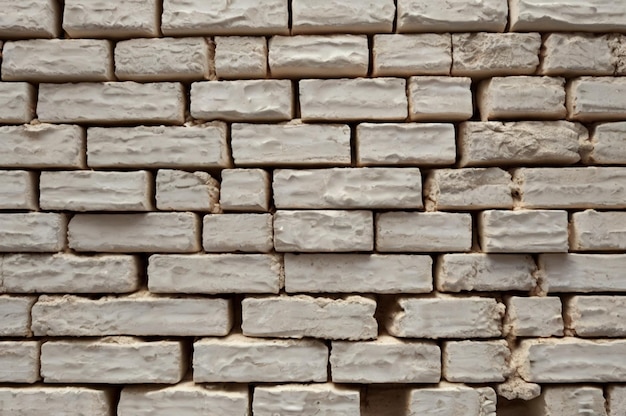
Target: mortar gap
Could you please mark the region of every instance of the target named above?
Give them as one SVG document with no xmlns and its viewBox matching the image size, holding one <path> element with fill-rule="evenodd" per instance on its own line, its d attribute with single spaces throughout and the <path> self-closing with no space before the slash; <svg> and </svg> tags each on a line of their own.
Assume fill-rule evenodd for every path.
<svg viewBox="0 0 626 416">
<path fill-rule="evenodd" d="M 369 35 L 367 36 L 368 46 L 368 54 L 369 52 L 368 64 L 367 77 L 371 78 L 372 76 L 373 78 L 374 64 L 374 35 Z"/>
</svg>

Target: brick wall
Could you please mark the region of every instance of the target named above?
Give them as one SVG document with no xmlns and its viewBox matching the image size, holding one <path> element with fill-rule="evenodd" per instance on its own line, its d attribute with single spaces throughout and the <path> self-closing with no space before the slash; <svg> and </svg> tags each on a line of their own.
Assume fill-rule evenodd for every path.
<svg viewBox="0 0 626 416">
<path fill-rule="evenodd" d="M 626 407 L 626 77 L 626 1 L 619 0 L 0 0 L 0 387 L 0 416 L 170 416 L 222 415 L 251 416 L 625 416 Z"/>
</svg>

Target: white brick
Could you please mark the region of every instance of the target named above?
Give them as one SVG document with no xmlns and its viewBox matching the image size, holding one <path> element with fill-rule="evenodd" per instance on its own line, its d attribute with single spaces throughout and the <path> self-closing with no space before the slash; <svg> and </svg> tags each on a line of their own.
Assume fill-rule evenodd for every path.
<svg viewBox="0 0 626 416">
<path fill-rule="evenodd" d="M 453 77 L 421 76 L 423 77 L 411 77 L 409 81 L 409 115 L 411 120 L 428 121 L 462 121 L 471 118 L 473 114 L 472 92 L 470 88 L 471 84 L 471 78 Z"/>
<path fill-rule="evenodd" d="M 0 36 L 3 38 L 51 38 L 59 36 L 60 32 L 60 5 L 54 0 L 31 0 L 16 2 L 9 0 L 0 0 L 0 9 L 4 10 L 0 18 Z"/>
<path fill-rule="evenodd" d="M 150 257 L 147 271 L 149 290 L 154 293 L 205 293 L 209 294 L 232 293 L 278 293 L 282 286 L 283 276 L 280 258 L 272 255 L 242 254 L 230 254 L 212 255 L 186 255 L 154 255 Z"/>
<path fill-rule="evenodd" d="M 556 164 L 574 164 L 580 160 L 579 150 L 583 142 L 588 139 L 588 131 L 582 124 L 565 121 L 542 121 L 492 122 L 468 122 L 462 123 L 459 129 L 459 149 L 461 166 L 502 166 Z"/>
<path fill-rule="evenodd" d="M 511 75 L 530 75 L 534 74 L 539 64 L 539 53 L 542 41 L 539 33 L 469 33 L 465 34 L 452 34 L 452 48 L 454 55 L 451 73 L 455 76 L 485 77 Z"/>
<path fill-rule="evenodd" d="M 478 2 L 468 2 L 464 0 L 447 0 L 443 7 L 440 3 L 427 0 L 398 0 L 398 32 L 445 32 L 449 31 L 462 32 L 477 32 L 484 31 L 503 32 L 507 23 L 508 12 L 506 0 L 489 0 Z"/>
<path fill-rule="evenodd" d="M 265 387 L 259 386 L 254 388 L 254 398 L 252 404 L 254 416 L 273 416 L 278 414 L 282 416 L 360 416 L 360 391 L 356 389 L 336 386 L 332 384 L 306 385 L 282 385 Z"/>
<path fill-rule="evenodd" d="M 574 296 L 566 301 L 566 315 L 569 328 L 573 330 L 577 337 L 622 337 L 626 336 L 626 325 L 624 324 L 623 317 L 626 313 L 626 297 L 622 296 Z"/>
<path fill-rule="evenodd" d="M 456 159 L 455 126 L 451 124 L 431 123 L 433 124 L 415 123 L 392 124 L 388 123 L 362 123 L 357 126 L 356 152 L 358 164 L 362 166 L 376 166 L 384 165 L 393 166 L 404 165 L 433 166 L 454 164 Z"/>
<path fill-rule="evenodd" d="M 373 217 L 371 211 L 319 211 L 277 211 L 274 217 L 274 240 L 276 252 L 336 252 L 369 251 L 373 250 Z"/>
<path fill-rule="evenodd" d="M 93 168 L 201 168 L 205 169 L 226 168 L 231 166 L 226 134 L 226 126 L 222 123 L 217 122 L 181 127 L 160 126 L 150 127 L 143 126 L 127 128 L 104 128 L 94 127 L 88 129 L 87 140 L 87 153 L 88 165 Z"/>
<path fill-rule="evenodd" d="M 541 383 L 569 383 L 592 382 L 604 383 L 609 382 L 622 382 L 626 380 L 626 364 L 621 358 L 626 352 L 626 341 L 622 340 L 611 341 L 605 340 L 583 340 L 569 337 L 564 339 L 528 340 L 521 341 L 520 345 L 516 351 L 517 357 L 518 371 L 522 378 L 527 381 Z"/>
<path fill-rule="evenodd" d="M 219 79 L 264 78 L 267 76 L 267 42 L 264 37 L 216 36 L 214 39 L 215 44 L 214 57 L 216 74 Z"/>
<path fill-rule="evenodd" d="M 388 332 L 392 335 L 400 337 L 437 339 L 442 338 L 488 338 L 502 336 L 502 320 L 505 309 L 504 305 L 492 298 L 472 297 L 459 298 L 439 296 L 434 298 L 398 298 L 397 306 L 400 311 L 393 313 L 387 325 Z"/>
<path fill-rule="evenodd" d="M 626 268 L 626 255 L 618 254 L 614 255 L 600 254 L 541 254 L 539 258 L 539 266 L 543 274 L 543 282 L 547 291 L 552 292 L 621 292 L 626 291 L 626 283 L 623 278 L 623 272 Z"/>
<path fill-rule="evenodd" d="M 9 383 L 33 383 L 39 380 L 39 369 L 40 343 L 36 341 L 2 341 L 0 344 L 0 382 Z M 2 403 L 0 398 L 0 404 Z"/>
<path fill-rule="evenodd" d="M 230 211 L 246 211 L 261 212 L 269 210 L 270 198 L 270 178 L 268 172 L 261 169 L 229 169 L 221 172 L 220 206 L 223 210 Z"/>
<path fill-rule="evenodd" d="M 432 171 L 428 176 L 424 185 L 425 208 L 430 211 L 445 210 L 474 210 L 488 208 L 513 208 L 512 184 L 511 175 L 507 172 L 498 168 L 469 168 L 467 169 L 440 169 Z"/>
<path fill-rule="evenodd" d="M 271 214 L 228 214 L 208 215 L 203 218 L 203 246 L 206 252 L 257 252 L 266 253 L 273 250 L 273 218 Z"/>
<path fill-rule="evenodd" d="M 623 224 L 626 222 L 626 212 L 599 212 L 592 210 L 587 210 L 583 212 L 573 213 L 570 228 L 570 239 L 572 250 L 581 251 L 621 251 L 626 250 L 626 229 Z"/>
<path fill-rule="evenodd" d="M 27 83 L 21 82 L 0 82 L 0 123 L 12 124 L 29 123 L 35 116 L 35 110 L 36 92 L 33 86 Z"/>
<path fill-rule="evenodd" d="M 626 79 L 613 77 L 580 77 L 569 83 L 567 89 L 567 101 L 568 117 L 573 120 L 588 121 L 615 120 L 620 121 L 626 118 Z"/>
<path fill-rule="evenodd" d="M 77 256 L 69 253 L 58 253 L 53 255 L 33 254 L 11 254 L 5 255 L 2 261 L 2 275 L 4 288 L 11 293 L 125 293 L 137 290 L 139 286 L 139 261 L 136 257 L 124 255 Z"/>
<path fill-rule="evenodd" d="M 566 211 L 530 210 L 509 211 L 491 210 L 480 213 L 478 218 L 479 226 L 479 240 L 483 251 L 487 253 L 528 253 L 551 252 L 568 252 L 568 215 Z"/>
<path fill-rule="evenodd" d="M 314 340 L 268 340 L 253 338 L 249 338 L 239 335 L 231 335 L 225 338 L 217 339 L 206 338 L 195 342 L 193 346 L 193 375 L 195 383 L 212 382 L 236 382 L 240 383 L 257 382 L 325 382 L 327 377 L 328 348 L 323 342 Z"/>
<path fill-rule="evenodd" d="M 588 164 L 626 164 L 626 148 L 623 144 L 626 133 L 626 122 L 618 122 L 616 123 L 605 123 L 596 125 L 592 128 L 591 141 L 593 148 L 588 155 L 583 155 L 583 161 Z"/>
<path fill-rule="evenodd" d="M 200 222 L 198 217 L 191 213 L 152 213 L 142 214 L 78 214 L 73 217 L 69 225 L 68 236 L 71 248 L 77 251 L 132 252 L 194 252 L 200 250 Z"/>
<path fill-rule="evenodd" d="M 507 314 L 505 320 L 505 334 L 512 335 L 516 337 L 542 337 L 563 336 L 564 323 L 562 317 L 562 311 L 561 300 L 557 297 L 511 297 L 507 302 Z"/>
<path fill-rule="evenodd" d="M 34 213 L 4 213 L 0 214 L 0 252 L 55 252 L 63 250 L 66 245 L 67 218 L 63 214 L 32 212 Z"/>
<path fill-rule="evenodd" d="M 115 48 L 115 74 L 119 80 L 156 81 L 162 81 L 169 80 L 173 81 L 206 79 L 210 76 L 209 59 L 209 46 L 205 38 L 160 38 L 158 39 L 134 39 L 118 42 Z"/>
<path fill-rule="evenodd" d="M 393 28 L 393 23 L 395 12 L 395 6 L 392 0 L 347 0 L 342 1 L 336 0 L 320 0 L 313 2 L 306 0 L 292 0 L 293 34 L 330 33 L 370 33 L 391 32 Z"/>
<path fill-rule="evenodd" d="M 289 34 L 288 23 L 288 5 L 286 0 L 233 0 L 226 2 L 209 2 L 202 0 L 165 0 L 163 6 L 163 12 L 161 28 L 165 35 L 251 35 Z"/>
<path fill-rule="evenodd" d="M 368 41 L 366 36 L 345 35 L 313 36 L 275 36 L 269 40 L 269 64 L 272 77 L 281 78 L 312 78 L 362 77 L 366 76 L 368 71 L 369 55 Z"/>
<path fill-rule="evenodd" d="M 407 342 L 388 336 L 381 336 L 376 341 L 358 342 L 348 342 L 342 341 L 332 342 L 330 359 L 332 379 L 334 383 L 359 383 L 363 384 L 378 383 L 439 383 L 441 372 L 441 353 L 438 345 L 430 342 Z"/>
<path fill-rule="evenodd" d="M 304 124 L 298 121 L 281 124 L 233 124 L 231 130 L 231 143 L 234 161 L 236 166 L 303 166 L 312 165 L 317 166 L 324 165 L 345 166 L 351 163 L 350 137 L 351 133 L 349 126 L 336 124 Z"/>
<path fill-rule="evenodd" d="M 407 100 L 405 88 L 406 80 L 398 78 L 365 78 L 349 79 L 344 78 L 328 80 L 303 80 L 299 82 L 300 96 L 300 103 L 302 119 L 306 121 L 329 120 L 335 121 L 346 120 L 404 120 L 407 116 Z"/>
<path fill-rule="evenodd" d="M 118 416 L 166 416 L 174 414 L 181 416 L 195 416 L 206 415 L 208 411 L 214 414 L 227 415 L 241 415 L 248 414 L 249 406 L 248 392 L 241 389 L 228 390 L 195 385 L 191 382 L 184 382 L 171 387 L 157 388 L 152 388 L 141 386 L 124 387 L 121 392 L 117 412 Z"/>
<path fill-rule="evenodd" d="M 452 416 L 485 416 L 481 411 L 481 398 L 478 390 L 461 385 L 447 384 L 441 384 L 432 388 L 422 388 L 410 390 L 409 402 L 407 404 L 408 416 L 437 416 L 446 414 Z"/>
<path fill-rule="evenodd" d="M 539 73 L 543 75 L 558 75 L 565 76 L 588 75 L 613 75 L 615 68 L 613 55 L 609 43 L 608 35 L 571 34 L 550 33 L 544 40 L 542 52 L 543 57 Z"/>
<path fill-rule="evenodd" d="M 11 170 L 13 171 L 0 171 L 0 209 L 23 209 L 36 210 L 38 207 L 37 195 L 36 188 L 37 177 L 34 172 Z"/>
<path fill-rule="evenodd" d="M 516 170 L 513 176 L 516 183 L 520 189 L 521 200 L 520 205 L 526 208 L 626 208 L 626 169 L 614 167 L 575 167 L 571 168 L 523 168 Z"/>
<path fill-rule="evenodd" d="M 622 385 L 611 385 L 607 387 L 606 393 L 608 404 L 609 416 L 623 416 L 623 409 L 626 409 L 626 386 Z"/>
<path fill-rule="evenodd" d="M 40 84 L 37 111 L 40 120 L 44 122 L 59 123 L 112 123 L 183 124 L 185 114 L 185 100 L 183 86 L 178 83 L 152 83 L 142 84 L 128 81 L 122 82 L 60 84 Z"/>
<path fill-rule="evenodd" d="M 364 340 L 377 338 L 378 326 L 374 315 L 377 304 L 375 300 L 358 296 L 350 296 L 342 299 L 316 298 L 300 295 L 298 296 L 287 296 L 256 298 L 247 298 L 242 301 L 242 329 L 243 335 L 253 337 L 299 338 L 308 337 L 330 339 Z"/>
<path fill-rule="evenodd" d="M 17 126 L 0 126 L 0 166 L 6 167 L 53 168 L 80 168 L 85 166 L 85 148 L 84 131 L 80 126 L 64 125 L 55 125 L 42 123 Z"/>
<path fill-rule="evenodd" d="M 559 0 L 548 3 L 542 0 L 511 0 L 510 5 L 510 31 L 530 31 L 534 30 L 545 31 L 581 31 L 602 32 L 623 31 L 626 23 L 626 13 L 620 4 L 605 0 Z"/>
<path fill-rule="evenodd" d="M 34 386 L 32 387 L 0 387 L 0 408 L 15 416 L 34 416 L 41 415 L 43 408 L 47 413 L 59 416 L 109 416 L 114 410 L 112 393 L 106 390 L 77 387 L 50 387 Z"/>
<path fill-rule="evenodd" d="M 106 0 L 66 0 L 64 5 L 63 28 L 70 37 L 77 38 L 83 37 L 90 38 L 97 38 L 101 37 L 110 38 L 151 37 L 159 36 L 160 10 L 157 0 L 125 0 L 121 2 L 112 3 Z"/>
<path fill-rule="evenodd" d="M 534 274 L 537 268 L 531 256 L 523 255 L 468 253 L 470 254 L 446 254 L 440 257 L 435 270 L 437 291 L 446 292 L 477 291 L 507 291 L 514 290 L 525 291 L 532 290 L 536 285 Z"/>
<path fill-rule="evenodd" d="M 472 219 L 470 214 L 462 213 L 434 213 L 412 212 L 390 212 L 376 215 L 376 250 L 383 252 L 418 252 L 469 251 L 472 245 Z"/>
<path fill-rule="evenodd" d="M 451 40 L 449 34 L 412 34 L 406 35 L 400 34 L 374 35 L 373 42 L 373 76 L 394 76 L 405 77 L 415 75 L 449 75 L 452 62 Z"/>
<path fill-rule="evenodd" d="M 146 171 L 124 172 L 70 171 L 49 172 L 41 172 L 40 181 L 40 206 L 44 210 L 92 211 L 144 211 L 152 209 L 152 174 Z"/>
<path fill-rule="evenodd" d="M 511 354 L 506 340 L 496 340 L 494 341 L 452 341 L 446 342 L 443 351 L 443 375 L 446 380 L 453 382 L 475 383 L 498 382 L 503 382 L 508 376 L 510 371 L 508 364 Z"/>
<path fill-rule="evenodd" d="M 191 116 L 197 119 L 208 120 L 219 119 L 229 121 L 283 121 L 291 119 L 293 114 L 292 86 L 290 80 L 240 80 L 236 81 L 210 81 L 193 83 L 191 87 Z"/>
<path fill-rule="evenodd" d="M 293 208 L 298 209 L 378 209 L 383 208 L 398 209 L 422 208 L 422 187 L 420 170 L 416 168 L 334 168 L 332 169 L 298 170 L 279 169 L 274 171 L 273 180 L 273 193 L 275 206 L 279 209 Z"/>
<path fill-rule="evenodd" d="M 428 293 L 432 291 L 432 260 L 429 256 L 413 255 L 344 254 L 286 254 L 284 258 L 285 266 L 285 286 L 287 292 L 332 293 L 352 293 L 356 292 L 375 293 Z"/>
<path fill-rule="evenodd" d="M 146 342 L 130 337 L 114 337 L 94 340 L 48 341 L 41 346 L 41 374 L 45 383 L 74 383 L 143 384 L 151 383 L 166 384 L 174 384 L 181 380 L 187 369 L 187 365 L 183 357 L 183 344 L 177 341 L 164 341 Z"/>
<path fill-rule="evenodd" d="M 54 39 L 50 40 L 31 40 L 8 42 L 3 46 L 2 79 L 8 81 L 58 82 L 95 81 L 107 81 L 113 79 L 113 65 L 112 48 L 110 42 L 103 40 L 81 39 Z"/>
<path fill-rule="evenodd" d="M 568 416 L 576 414 L 587 414 L 597 416 L 607 416 L 607 410 L 602 388 L 589 386 L 547 386 L 542 389 L 542 393 L 539 399 L 535 401 L 532 410 L 537 416 Z"/>
<path fill-rule="evenodd" d="M 565 79 L 558 77 L 553 77 L 513 76 L 509 77 L 495 77 L 480 83 L 478 87 L 477 99 L 482 121 L 498 119 L 518 119 L 522 118 L 543 119 L 558 119 L 566 117 L 565 100 Z"/>
<path fill-rule="evenodd" d="M 214 212 L 218 210 L 219 194 L 219 183 L 206 172 L 190 172 L 174 170 L 164 170 L 162 169 L 158 171 L 156 178 L 156 206 L 158 210 L 193 211 L 205 211 Z"/>
<path fill-rule="evenodd" d="M 5 295 L 0 295 L 0 336 L 26 336 L 30 335 L 30 322 L 31 324 L 30 314 L 32 306 L 35 302 L 36 298 L 30 297 L 20 297 Z M 3 274 L 0 278 L 0 290 L 9 288 L 2 283 Z"/>
</svg>

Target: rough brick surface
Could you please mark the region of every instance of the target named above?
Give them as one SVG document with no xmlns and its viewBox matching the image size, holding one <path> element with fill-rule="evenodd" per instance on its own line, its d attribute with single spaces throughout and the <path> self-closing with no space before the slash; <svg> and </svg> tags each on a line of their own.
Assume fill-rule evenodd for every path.
<svg viewBox="0 0 626 416">
<path fill-rule="evenodd" d="M 109 416 L 115 407 L 112 392 L 108 390 L 79 387 L 55 387 L 34 386 L 30 387 L 0 387 L 0 403 L 5 411 L 22 416 L 38 415 L 42 410 L 61 416 Z"/>
<path fill-rule="evenodd" d="M 489 0 L 481 2 L 470 2 L 462 0 L 447 0 L 444 8 L 439 4 L 424 0 L 398 0 L 398 28 L 400 32 L 442 32 L 451 31 L 458 32 L 491 31 L 500 32 L 504 30 L 507 20 L 507 2 L 503 0 Z"/>
<path fill-rule="evenodd" d="M 373 55 L 373 75 L 378 76 L 401 76 L 424 75 L 449 75 L 452 61 L 452 53 L 450 36 L 446 34 L 391 34 L 374 36 Z"/>
<path fill-rule="evenodd" d="M 411 77 L 409 81 L 409 116 L 411 120 L 422 121 L 462 121 L 471 118 L 473 111 L 471 84 L 471 79 L 463 77 L 446 77 L 424 76 L 422 77 Z"/>
<path fill-rule="evenodd" d="M 295 385 L 283 385 L 268 387 L 255 387 L 254 392 L 254 398 L 252 404 L 254 414 L 261 416 L 271 416 L 277 414 L 288 416 L 298 416 L 304 414 L 316 414 L 320 416 L 330 416 L 335 415 L 360 416 L 360 391 L 352 388 L 336 387 L 331 384 Z"/>
<path fill-rule="evenodd" d="M 345 1 L 335 0 L 321 0 L 315 3 L 304 0 L 292 0 L 293 33 L 298 34 L 325 33 L 329 32 L 360 33 L 384 33 L 392 31 L 395 11 L 394 1 L 388 0 Z"/>
<path fill-rule="evenodd" d="M 0 252 L 56 252 L 62 250 L 66 245 L 66 239 L 67 219 L 65 215 L 61 214 L 33 212 L 34 213 L 0 213 Z"/>
<path fill-rule="evenodd" d="M 4 38 L 51 38 L 60 35 L 60 6 L 53 0 L 30 0 L 17 3 L 10 0 L 4 0 L 0 3 L 0 7 L 5 11 L 0 19 L 0 35 Z"/>
<path fill-rule="evenodd" d="M 0 343 L 0 382 L 9 383 L 33 383 L 39 380 L 39 365 L 40 343 L 36 341 L 28 341 L 24 342 L 18 341 L 4 341 Z"/>
<path fill-rule="evenodd" d="M 0 295 L 0 336 L 26 336 L 30 334 L 30 312 L 32 307 L 35 302 L 36 298 L 30 297 L 21 297 L 6 295 Z"/>
</svg>

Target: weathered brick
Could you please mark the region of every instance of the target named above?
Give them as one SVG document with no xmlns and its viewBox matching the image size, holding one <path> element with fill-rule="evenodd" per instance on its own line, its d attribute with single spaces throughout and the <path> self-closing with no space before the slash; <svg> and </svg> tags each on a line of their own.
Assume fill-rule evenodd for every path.
<svg viewBox="0 0 626 416">
<path fill-rule="evenodd" d="M 162 169 L 158 171 L 156 178 L 156 206 L 158 210 L 191 211 L 202 211 L 215 212 L 219 210 L 219 183 L 206 172 L 190 172 L 175 170 L 166 170 Z"/>
<path fill-rule="evenodd" d="M 444 8 L 438 3 L 427 0 L 398 0 L 398 32 L 475 32 L 484 31 L 503 32 L 507 23 L 508 11 L 506 0 L 489 0 L 478 2 L 468 2 L 464 0 L 447 0 Z"/>
<path fill-rule="evenodd" d="M 115 48 L 115 75 L 120 80 L 155 81 L 171 81 L 208 79 L 210 75 L 209 54 L 209 46 L 205 38 L 159 38 L 157 39 L 134 39 L 118 42 Z"/>
<path fill-rule="evenodd" d="M 592 210 L 587 210 L 583 212 L 573 213 L 570 228 L 570 239 L 572 250 L 581 251 L 621 251 L 626 250 L 626 230 L 623 225 L 626 220 L 626 212 L 599 212 Z"/>
<path fill-rule="evenodd" d="M 162 124 L 183 124 L 185 115 L 185 99 L 182 83 L 150 83 L 142 84 L 128 81 L 124 82 L 58 84 L 40 84 L 37 112 L 40 121 L 55 123 L 83 123 L 126 124 L 131 123 Z"/>
<path fill-rule="evenodd" d="M 620 416 L 621 409 L 626 409 L 626 386 L 618 384 L 616 385 L 609 385 L 606 391 L 606 398 L 608 402 L 608 406 L 609 416 Z"/>
<path fill-rule="evenodd" d="M 59 39 L 45 40 L 26 40 L 5 43 L 2 53 L 2 80 L 9 81 L 55 82 L 100 81 L 108 81 L 113 79 L 113 60 L 111 43 L 104 40 L 82 39 Z"/>
<path fill-rule="evenodd" d="M 333 166 L 345 166 L 351 163 L 350 134 L 350 126 L 337 124 L 304 124 L 298 121 L 282 124 L 233 124 L 231 128 L 231 143 L 234 161 L 236 166 L 305 166 L 309 165 L 320 166 L 326 165 Z"/>
<path fill-rule="evenodd" d="M 122 172 L 74 171 L 46 171 L 41 173 L 39 202 L 42 209 L 51 210 L 94 211 L 146 211 L 152 209 L 152 186 L 153 178 L 151 173 L 146 171 Z"/>
<path fill-rule="evenodd" d="M 67 217 L 62 214 L 34 212 L 32 213 L 0 213 L 0 252 L 55 252 L 63 250 L 66 245 Z"/>
<path fill-rule="evenodd" d="M 547 35 L 543 43 L 542 54 L 543 58 L 539 70 L 539 74 L 546 75 L 574 76 L 581 75 L 613 75 L 615 68 L 613 55 L 609 43 L 608 35 L 572 34 L 551 33 Z"/>
<path fill-rule="evenodd" d="M 206 215 L 203 220 L 203 246 L 206 252 L 257 252 L 266 253 L 273 250 L 273 219 L 272 215 L 268 213 L 262 214 L 228 214 Z"/>
<path fill-rule="evenodd" d="M 283 276 L 280 258 L 272 255 L 242 254 L 186 255 L 151 255 L 147 269 L 149 290 L 154 293 L 205 293 L 209 294 L 232 293 L 278 293 L 282 286 Z"/>
<path fill-rule="evenodd" d="M 35 210 L 38 208 L 37 193 L 37 178 L 35 172 L 21 171 L 14 170 L 8 171 L 4 171 L 0 170 L 0 209 L 22 209 Z"/>
<path fill-rule="evenodd" d="M 407 406 L 409 416 L 435 416 L 443 411 L 456 412 L 451 414 L 455 415 L 474 416 L 485 416 L 489 414 L 484 412 L 483 398 L 481 393 L 481 389 L 476 389 L 461 385 L 442 383 L 435 387 L 414 389 L 410 390 L 409 400 Z"/>
<path fill-rule="evenodd" d="M 557 297 L 512 297 L 507 300 L 507 313 L 505 319 L 505 333 L 517 337 L 542 337 L 563 336 L 564 323 L 562 317 L 562 309 L 561 300 Z"/>
<path fill-rule="evenodd" d="M 471 78 L 453 77 L 420 76 L 422 77 L 410 77 L 409 82 L 409 116 L 411 120 L 424 121 L 462 121 L 471 118 L 473 114 L 472 93 L 470 88 L 471 84 Z"/>
<path fill-rule="evenodd" d="M 323 342 L 314 340 L 269 340 L 254 338 L 248 338 L 241 335 L 231 335 L 225 338 L 205 338 L 194 343 L 193 366 L 193 378 L 196 383 L 211 382 L 237 382 L 241 383 L 256 382 L 325 382 L 327 377 L 328 348 Z"/>
<path fill-rule="evenodd" d="M 221 172 L 220 206 L 223 210 L 230 211 L 242 211 L 263 212 L 269 210 L 270 196 L 270 177 L 267 171 L 260 169 L 229 169 Z"/>
<path fill-rule="evenodd" d="M 506 340 L 495 340 L 493 341 L 451 341 L 445 342 L 443 350 L 443 376 L 447 381 L 454 382 L 472 383 L 503 382 L 508 376 L 510 372 L 508 363 L 510 358 L 511 353 Z"/>
<path fill-rule="evenodd" d="M 490 210 L 480 213 L 478 219 L 480 244 L 484 252 L 491 253 L 529 253 L 552 252 L 568 252 L 568 217 L 566 211 L 530 210 L 509 211 L 499 210 Z"/>
<path fill-rule="evenodd" d="M 333 341 L 331 351 L 330 360 L 332 380 L 336 383 L 359 383 L 363 384 L 376 383 L 439 383 L 441 372 L 441 354 L 439 346 L 434 343 L 421 341 L 410 342 L 399 340 L 389 336 L 381 336 L 376 341 L 357 342 Z"/>
<path fill-rule="evenodd" d="M 374 242 L 373 217 L 371 211 L 342 211 L 318 210 L 316 211 L 277 211 L 274 217 L 274 242 L 276 251 L 283 252 L 338 252 L 369 251 L 373 249 Z"/>
<path fill-rule="evenodd" d="M 357 126 L 356 133 L 356 149 L 357 163 L 361 166 L 379 166 L 383 165 L 392 166 L 437 166 L 454 164 L 456 159 L 455 129 L 453 124 L 431 123 L 404 123 L 400 124 L 382 123 L 362 123 Z"/>
<path fill-rule="evenodd" d="M 22 82 L 0 82 L 0 123 L 11 124 L 29 123 L 35 116 L 36 91 L 32 85 Z"/>
<path fill-rule="evenodd" d="M 33 383 L 39 380 L 39 370 L 40 342 L 36 341 L 0 341 L 0 382 L 9 383 Z M 2 403 L 0 398 L 0 404 Z"/>
<path fill-rule="evenodd" d="M 252 404 L 254 415 L 259 416 L 272 416 L 278 414 L 285 416 L 298 416 L 307 415 L 330 416 L 336 415 L 349 416 L 360 416 L 360 390 L 352 388 L 339 387 L 332 384 L 290 385 L 267 386 L 258 386 L 254 388 L 254 398 Z"/>
<path fill-rule="evenodd" d="M 374 36 L 372 52 L 373 64 L 373 76 L 396 76 L 403 77 L 417 75 L 449 75 L 452 62 L 452 55 L 450 34 L 380 34 Z"/>
<path fill-rule="evenodd" d="M 617 77 L 581 77 L 569 82 L 567 89 L 567 106 L 569 119 L 582 121 L 623 120 L 626 116 L 626 79 Z"/>
<path fill-rule="evenodd" d="M 41 375 L 46 383 L 80 383 L 137 384 L 157 383 L 162 384 L 174 384 L 181 380 L 187 368 L 187 364 L 183 358 L 183 347 L 180 341 L 162 341 L 148 342 L 130 337 L 113 337 L 101 339 L 91 340 L 47 341 L 41 347 Z"/>
<path fill-rule="evenodd" d="M 273 193 L 275 206 L 279 209 L 359 209 L 402 208 L 407 209 L 423 207 L 422 198 L 422 187 L 420 170 L 415 168 L 335 168 L 331 169 L 299 170 L 274 169 L 273 181 Z"/>
<path fill-rule="evenodd" d="M 626 283 L 623 278 L 623 272 L 626 267 L 626 255 L 618 254 L 613 255 L 607 254 L 541 254 L 538 263 L 543 275 L 543 284 L 548 292 L 562 292 L 566 293 L 577 292 L 619 292 L 626 291 Z"/>
<path fill-rule="evenodd" d="M 430 256 L 414 255 L 345 254 L 286 254 L 284 258 L 285 266 L 285 287 L 287 292 L 332 293 L 350 293 L 354 292 L 377 293 L 427 293 L 432 291 L 432 260 Z"/>
<path fill-rule="evenodd" d="M 626 312 L 626 297 L 622 296 L 595 296 L 588 295 L 584 296 L 574 296 L 566 301 L 566 305 L 565 309 L 568 328 L 573 330 L 577 337 L 622 337 L 626 336 L 626 326 L 622 318 Z"/>
<path fill-rule="evenodd" d="M 60 5 L 54 0 L 31 0 L 16 2 L 9 0 L 2 0 L 0 3 L 0 9 L 4 10 L 0 18 L 0 37 L 5 38 L 51 38 L 59 36 L 60 32 Z"/>
<path fill-rule="evenodd" d="M 100 389 L 92 389 L 80 387 L 51 387 L 33 386 L 31 387 L 0 387 L 0 407 L 9 414 L 19 416 L 33 416 L 40 415 L 44 409 L 48 413 L 60 416 L 109 416 L 115 409 L 112 391 Z"/>
<path fill-rule="evenodd" d="M 304 0 L 292 0 L 292 11 L 293 25 L 292 29 L 294 34 L 331 33 L 378 33 L 391 32 L 393 28 L 393 22 L 395 14 L 395 6 L 393 0 L 370 0 L 364 1 L 350 0 L 346 1 L 332 0 L 319 0 L 314 3 Z"/>
<path fill-rule="evenodd" d="M 591 135 L 590 140 L 593 147 L 588 154 L 583 154 L 583 161 L 588 164 L 604 164 L 608 165 L 619 164 L 617 165 L 626 164 L 626 147 L 623 146 L 623 142 L 626 135 L 626 122 L 619 122 L 615 123 L 604 123 L 595 125 L 591 130 Z"/>
<path fill-rule="evenodd" d="M 214 56 L 216 76 L 220 79 L 265 78 L 267 75 L 267 40 L 263 37 L 225 36 L 216 36 L 214 39 L 215 45 Z"/>
<path fill-rule="evenodd" d="M 533 413 L 539 416 L 567 416 L 577 414 L 592 414 L 596 416 L 607 416 L 607 410 L 602 388 L 589 386 L 577 386 L 547 386 L 543 388 L 541 396 L 535 401 L 532 409 Z"/>
<path fill-rule="evenodd" d="M 502 336 L 502 320 L 506 307 L 493 298 L 472 297 L 458 298 L 446 296 L 440 296 L 432 298 L 414 298 L 402 297 L 397 300 L 398 312 L 393 313 L 387 324 L 387 329 L 391 335 L 400 337 L 436 339 L 441 338 L 489 338 Z"/>
<path fill-rule="evenodd" d="M 469 251 L 472 245 L 472 219 L 470 214 L 460 213 L 389 212 L 376 215 L 376 250 L 383 252 L 434 252 L 457 251 Z"/>
<path fill-rule="evenodd" d="M 0 336 L 6 337 L 9 336 L 27 336 L 30 334 L 31 310 L 32 306 L 35 302 L 37 298 L 29 297 L 21 297 L 6 295 L 0 295 Z M 0 290 L 4 290 L 8 289 L 2 281 L 4 276 L 0 276 Z"/>
<path fill-rule="evenodd" d="M 69 246 L 76 251 L 133 252 L 195 252 L 200 250 L 200 222 L 198 216 L 192 213 L 157 213 L 153 212 L 142 214 L 79 214 L 74 216 L 70 222 L 68 229 Z"/>
</svg>

